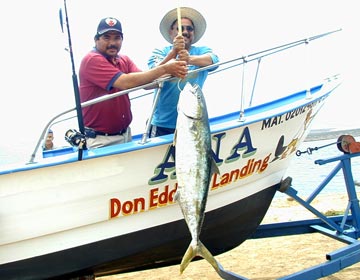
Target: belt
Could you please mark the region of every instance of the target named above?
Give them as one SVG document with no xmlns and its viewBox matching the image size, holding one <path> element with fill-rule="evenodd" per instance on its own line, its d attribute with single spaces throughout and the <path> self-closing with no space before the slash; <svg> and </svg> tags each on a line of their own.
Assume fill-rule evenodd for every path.
<svg viewBox="0 0 360 280">
<path fill-rule="evenodd" d="M 90 128 L 85 128 L 85 136 L 91 138 L 96 138 L 97 135 L 106 136 L 114 136 L 123 135 L 127 130 L 127 128 L 124 129 L 117 133 L 106 133 L 94 130 Z"/>
</svg>

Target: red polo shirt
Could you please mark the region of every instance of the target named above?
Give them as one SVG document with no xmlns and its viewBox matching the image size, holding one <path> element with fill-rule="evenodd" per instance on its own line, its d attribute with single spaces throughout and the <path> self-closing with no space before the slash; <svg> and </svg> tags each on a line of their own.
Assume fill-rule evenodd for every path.
<svg viewBox="0 0 360 280">
<path fill-rule="evenodd" d="M 128 56 L 122 55 L 116 58 L 115 64 L 107 59 L 107 58 L 95 50 L 93 50 L 84 57 L 81 63 L 79 72 L 80 84 L 80 98 L 81 102 L 89 101 L 95 98 L 117 92 L 122 89 L 113 88 L 114 81 L 123 73 L 139 72 L 141 71 Z M 128 127 L 132 120 L 131 106 L 129 97 L 127 94 L 112 99 L 88 106 L 82 109 L 84 124 L 87 127 L 106 133 L 116 133 Z"/>
</svg>

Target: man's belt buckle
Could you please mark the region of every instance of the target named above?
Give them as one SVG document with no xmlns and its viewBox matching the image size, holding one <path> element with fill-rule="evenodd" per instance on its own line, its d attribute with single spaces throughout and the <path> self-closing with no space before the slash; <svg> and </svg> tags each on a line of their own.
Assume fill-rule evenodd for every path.
<svg viewBox="0 0 360 280">
<path fill-rule="evenodd" d="M 96 131 L 90 128 L 85 128 L 85 135 L 90 138 L 96 138 L 97 135 L 106 136 L 110 136 L 123 135 L 127 130 L 127 128 L 126 128 L 122 130 L 118 133 L 114 133 L 114 134 L 107 133 Z"/>
</svg>

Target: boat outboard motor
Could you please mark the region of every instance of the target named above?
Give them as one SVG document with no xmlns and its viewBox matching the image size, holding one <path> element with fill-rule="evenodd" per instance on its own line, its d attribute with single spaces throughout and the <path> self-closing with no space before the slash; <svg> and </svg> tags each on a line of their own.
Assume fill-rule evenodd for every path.
<svg viewBox="0 0 360 280">
<path fill-rule="evenodd" d="M 74 129 L 69 129 L 65 134 L 65 140 L 71 145 L 77 147 L 79 147 L 79 149 L 86 149 L 86 139 L 85 135 L 81 134 L 81 133 Z"/>
</svg>

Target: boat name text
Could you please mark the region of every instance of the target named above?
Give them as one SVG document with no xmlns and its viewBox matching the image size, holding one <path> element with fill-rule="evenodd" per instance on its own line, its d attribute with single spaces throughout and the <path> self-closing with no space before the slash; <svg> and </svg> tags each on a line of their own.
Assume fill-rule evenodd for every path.
<svg viewBox="0 0 360 280">
<path fill-rule="evenodd" d="M 132 215 L 146 211 L 155 209 L 170 205 L 174 203 L 174 197 L 177 187 L 177 182 L 172 187 L 168 184 L 162 187 L 151 188 L 147 197 L 138 197 L 124 201 L 117 198 L 111 198 L 109 202 L 110 214 L 109 212 L 110 219 L 122 216 Z M 269 154 L 263 159 L 248 159 L 245 165 L 240 168 L 231 171 L 227 173 L 223 173 L 222 175 L 214 174 L 211 181 L 210 186 L 211 191 L 228 186 L 232 183 L 245 178 L 255 173 L 261 173 L 265 171 L 268 166 L 268 164 L 271 154 Z"/>
</svg>

